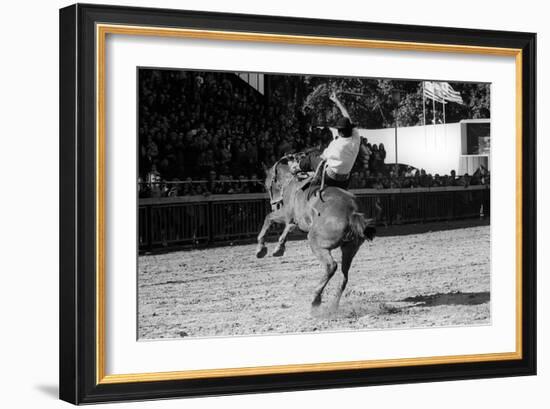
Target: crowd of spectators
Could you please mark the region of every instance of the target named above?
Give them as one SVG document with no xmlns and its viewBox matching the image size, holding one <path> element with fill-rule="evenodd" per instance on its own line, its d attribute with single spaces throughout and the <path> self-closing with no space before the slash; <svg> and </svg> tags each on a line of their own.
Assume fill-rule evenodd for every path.
<svg viewBox="0 0 550 409">
<path fill-rule="evenodd" d="M 488 171 L 484 167 L 480 167 L 473 175 L 465 174 L 458 177 L 453 169 L 449 175 L 443 175 L 426 173 L 425 169 L 419 169 L 409 168 L 406 172 L 397 173 L 389 167 L 391 169 L 384 173 L 373 174 L 368 170 L 353 172 L 351 176 L 350 185 L 350 189 L 368 188 L 381 189 L 397 188 L 401 189 L 414 188 L 431 188 L 436 187 L 459 186 L 465 187 L 477 185 L 489 185 L 490 181 L 490 176 Z"/>
<path fill-rule="evenodd" d="M 279 158 L 288 152 L 298 152 L 316 145 L 325 145 L 333 138 L 329 128 L 311 126 L 307 117 L 296 107 L 285 103 L 285 97 L 272 88 L 268 104 L 263 95 L 231 73 L 141 69 L 139 73 L 139 197 L 160 197 L 263 192 L 263 166 L 270 166 Z M 395 172 L 391 165 L 385 164 L 386 152 L 383 144 L 368 144 L 365 138 L 362 149 L 367 151 L 368 163 L 356 164 L 351 177 L 350 188 L 400 188 L 446 186 L 465 186 L 477 184 L 488 184 L 488 174 L 458 177 L 453 173 L 444 176 L 427 174 L 424 170 L 409 168 Z"/>
<path fill-rule="evenodd" d="M 263 95 L 231 73 L 159 70 L 144 69 L 139 72 L 139 136 L 140 150 L 139 167 L 140 177 L 145 180 L 152 175 L 160 175 L 163 180 L 173 180 L 177 178 L 207 179 L 210 172 L 215 171 L 221 180 L 223 176 L 238 180 L 242 175 L 248 180 L 261 172 L 262 164 L 272 164 L 282 155 L 291 151 L 297 151 L 314 144 L 327 129 L 310 128 L 299 111 L 277 102 L 277 92 L 272 93 L 272 103 L 266 105 Z"/>
<path fill-rule="evenodd" d="M 490 174 L 484 167 L 480 167 L 473 175 L 465 174 L 458 177 L 453 169 L 449 175 L 430 174 L 418 169 L 410 168 L 406 171 L 398 174 L 388 166 L 390 170 L 374 174 L 368 169 L 355 171 L 351 174 L 349 189 L 360 189 L 364 188 L 377 189 L 431 188 L 436 187 L 459 186 L 465 187 L 479 185 L 490 185 Z M 216 173 L 212 171 L 208 180 L 193 180 L 189 178 L 183 181 L 177 180 L 167 182 L 158 177 L 149 182 L 145 182 L 139 178 L 139 197 L 168 197 L 222 194 L 249 193 L 261 193 L 266 191 L 262 181 L 253 174 L 251 180 L 241 176 L 236 180 L 222 174 L 218 179 Z"/>
<path fill-rule="evenodd" d="M 211 171 L 208 180 L 194 180 L 189 177 L 182 181 L 177 179 L 170 181 L 166 181 L 157 176 L 152 176 L 151 181 L 145 182 L 140 178 L 138 182 L 139 197 L 166 197 L 189 196 L 219 194 L 252 193 L 261 193 L 265 191 L 263 183 L 254 173 L 249 180 L 242 175 L 237 179 L 224 175 L 217 176 L 216 171 Z"/>
</svg>

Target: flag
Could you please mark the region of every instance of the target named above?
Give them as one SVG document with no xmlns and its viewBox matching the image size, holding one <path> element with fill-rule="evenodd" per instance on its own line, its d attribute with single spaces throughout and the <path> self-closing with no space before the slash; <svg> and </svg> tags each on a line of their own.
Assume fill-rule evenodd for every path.
<svg viewBox="0 0 550 409">
<path fill-rule="evenodd" d="M 443 98 L 448 101 L 457 103 L 461 104 L 465 104 L 464 103 L 460 94 L 460 93 L 454 90 L 449 83 L 445 82 L 441 82 L 443 83 L 439 83 L 440 89 L 441 89 Z"/>
<path fill-rule="evenodd" d="M 425 81 L 424 84 L 424 96 L 438 102 L 445 104 L 447 101 L 462 104 L 464 103 L 460 94 L 460 93 L 454 90 L 449 83 L 445 82 L 435 82 Z"/>
<path fill-rule="evenodd" d="M 424 81 L 424 96 L 433 100 L 437 102 L 444 103 L 444 99 L 441 97 L 441 93 L 440 88 L 438 83 L 426 81 L 425 83 Z"/>
</svg>

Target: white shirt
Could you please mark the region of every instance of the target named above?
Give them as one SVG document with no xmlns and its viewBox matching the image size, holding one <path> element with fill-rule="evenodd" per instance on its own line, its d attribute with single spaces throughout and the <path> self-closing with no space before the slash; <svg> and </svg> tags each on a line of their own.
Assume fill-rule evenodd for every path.
<svg viewBox="0 0 550 409">
<path fill-rule="evenodd" d="M 321 156 L 327 160 L 327 164 L 336 174 L 343 175 L 349 174 L 354 164 L 358 154 L 361 142 L 361 138 L 356 128 L 353 128 L 351 137 L 346 138 L 342 137 L 333 140 L 323 152 Z"/>
</svg>

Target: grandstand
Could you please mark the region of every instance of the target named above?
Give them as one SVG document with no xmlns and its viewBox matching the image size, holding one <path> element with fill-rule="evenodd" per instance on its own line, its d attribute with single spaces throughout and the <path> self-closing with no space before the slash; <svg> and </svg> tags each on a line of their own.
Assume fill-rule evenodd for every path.
<svg viewBox="0 0 550 409">
<path fill-rule="evenodd" d="M 252 73 L 139 69 L 139 187 L 140 249 L 144 250 L 189 244 L 221 242 L 254 237 L 269 208 L 263 185 L 264 170 L 286 153 L 302 151 L 333 139 L 334 112 L 320 104 L 314 113 L 303 108 L 310 89 L 322 79 L 299 76 L 257 74 Z M 375 202 L 384 209 L 380 224 L 385 225 L 488 216 L 490 178 L 485 138 L 480 143 L 466 133 L 479 134 L 471 125 L 484 127 L 490 119 L 441 124 L 418 124 L 409 118 L 409 127 L 399 127 L 403 152 L 398 156 L 406 162 L 395 166 L 394 128 L 388 127 L 391 106 L 371 111 L 351 100 L 350 108 L 364 125 L 359 131 L 366 149 L 371 153 L 367 162 L 354 164 L 349 187 L 357 196 L 364 212 L 372 212 Z M 375 80 L 365 80 L 364 87 L 386 89 L 388 84 Z M 403 82 L 402 86 L 413 94 L 415 84 Z M 372 129 L 368 123 L 378 123 L 386 128 Z M 482 128 L 483 137 L 488 132 Z"/>
<path fill-rule="evenodd" d="M 326 123 L 321 123 L 302 111 L 300 100 L 305 100 L 304 77 L 242 73 L 140 69 L 139 76 L 139 172 L 140 197 L 188 196 L 209 194 L 260 193 L 264 165 L 269 166 L 285 153 L 301 151 L 327 141 L 332 135 Z M 384 162 L 393 163 L 392 136 L 392 129 L 364 130 L 365 142 L 373 153 L 368 164 L 357 164 L 352 175 L 351 185 L 358 188 L 402 188 L 489 184 L 488 172 L 474 174 L 481 164 L 487 170 L 487 161 L 472 162 L 470 157 L 462 155 L 460 164 L 458 154 L 452 150 L 456 143 L 447 140 L 465 127 L 456 123 L 435 126 L 417 127 L 400 128 L 400 133 L 413 133 L 418 147 L 428 142 L 437 147 L 430 155 L 416 154 L 412 143 L 406 149 L 411 169 L 400 174 L 392 173 Z M 434 173 L 426 163 L 427 172 L 422 171 L 422 160 L 440 158 Z M 453 168 L 462 171 L 460 176 L 450 176 Z M 456 156 L 456 165 L 448 160 L 449 152 L 452 157 Z M 412 141 L 413 137 L 405 136 L 402 141 Z M 388 146 L 388 158 L 383 144 Z M 450 163 L 450 169 L 445 169 L 445 163 Z"/>
</svg>

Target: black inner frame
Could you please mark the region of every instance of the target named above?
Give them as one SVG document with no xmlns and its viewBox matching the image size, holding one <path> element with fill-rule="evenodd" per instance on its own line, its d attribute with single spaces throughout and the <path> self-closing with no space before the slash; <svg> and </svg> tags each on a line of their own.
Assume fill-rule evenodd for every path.
<svg viewBox="0 0 550 409">
<path fill-rule="evenodd" d="M 60 327 L 60 398 L 74 404 L 113 401 L 153 399 L 175 397 L 284 391 L 510 376 L 536 374 L 536 89 L 536 34 L 529 33 L 402 25 L 266 16 L 77 4 L 60 10 Z M 95 27 L 98 23 L 187 28 L 396 41 L 512 48 L 521 49 L 523 53 L 522 128 L 523 133 L 522 270 L 523 358 L 519 360 L 348 370 L 306 373 L 112 384 L 96 384 L 96 201 L 95 178 L 96 172 Z"/>
</svg>

